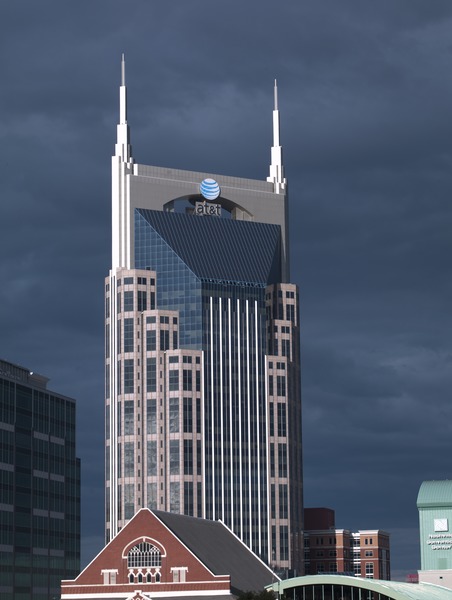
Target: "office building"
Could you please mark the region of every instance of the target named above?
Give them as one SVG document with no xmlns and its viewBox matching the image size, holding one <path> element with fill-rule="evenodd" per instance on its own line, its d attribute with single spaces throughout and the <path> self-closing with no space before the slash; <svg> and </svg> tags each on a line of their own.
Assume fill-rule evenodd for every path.
<svg viewBox="0 0 452 600">
<path fill-rule="evenodd" d="M 124 59 L 120 92 L 120 119 L 112 165 L 112 267 L 106 283 L 106 537 L 109 541 L 141 507 L 223 521 L 255 553 L 273 566 L 303 572 L 300 366 L 298 288 L 289 281 L 288 201 L 279 138 L 279 115 L 276 81 L 273 116 L 273 143 L 269 178 L 265 181 L 136 164 L 132 156 L 127 115 Z"/>
<path fill-rule="evenodd" d="M 326 508 L 305 508 L 305 530 L 304 534 L 305 554 L 305 566 L 306 574 L 348 573 L 360 578 L 387 580 L 391 579 L 390 560 L 390 537 L 387 532 L 375 529 L 353 532 L 347 529 L 339 529 L 335 527 L 335 517 L 334 510 Z"/>
<path fill-rule="evenodd" d="M 80 463 L 76 456 L 75 433 L 75 401 L 71 399 L 47 390 L 48 379 L 21 367 L 5 361 L 0 361 L 0 597 L 4 600 L 46 600 L 59 596 L 61 579 L 74 576 L 80 569 Z"/>
</svg>

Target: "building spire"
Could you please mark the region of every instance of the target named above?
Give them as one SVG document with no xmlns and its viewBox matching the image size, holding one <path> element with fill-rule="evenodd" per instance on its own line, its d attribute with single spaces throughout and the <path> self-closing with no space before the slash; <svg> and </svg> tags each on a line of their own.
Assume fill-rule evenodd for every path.
<svg viewBox="0 0 452 600">
<path fill-rule="evenodd" d="M 125 81 L 125 59 L 124 54 L 122 54 L 121 63 L 121 83 L 119 93 L 120 91 L 119 118 L 119 123 L 117 127 L 117 141 L 115 151 L 115 155 L 121 157 L 124 162 L 131 162 L 132 160 L 131 156 L 130 135 L 129 128 L 127 124 L 127 91 Z"/>
<path fill-rule="evenodd" d="M 282 148 L 280 144 L 279 111 L 278 106 L 278 92 L 277 81 L 275 78 L 274 85 L 274 99 L 273 122 L 273 145 L 271 149 L 271 160 L 269 176 L 266 181 L 274 183 L 275 192 L 279 193 L 285 189 L 286 185 L 286 180 L 284 176 L 284 170 L 282 160 Z"/>
</svg>

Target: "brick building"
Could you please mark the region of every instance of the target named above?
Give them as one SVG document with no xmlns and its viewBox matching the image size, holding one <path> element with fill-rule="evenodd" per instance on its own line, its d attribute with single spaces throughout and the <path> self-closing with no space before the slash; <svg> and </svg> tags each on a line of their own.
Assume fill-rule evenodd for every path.
<svg viewBox="0 0 452 600">
<path fill-rule="evenodd" d="M 341 573 L 349 573 L 361 578 L 390 580 L 390 551 L 389 534 L 381 530 L 362 530 L 355 532 L 345 529 L 336 529 L 334 511 L 326 508 L 305 509 L 305 564 L 306 574 Z"/>
<path fill-rule="evenodd" d="M 88 600 L 116 598 L 114 600 L 149 600 L 163 597 L 167 600 L 177 597 L 194 598 L 231 598 L 244 591 L 253 590 L 258 591 L 278 580 L 277 576 L 222 523 L 142 508 L 80 574 L 75 580 L 62 582 L 61 600 L 81 599 Z"/>
</svg>

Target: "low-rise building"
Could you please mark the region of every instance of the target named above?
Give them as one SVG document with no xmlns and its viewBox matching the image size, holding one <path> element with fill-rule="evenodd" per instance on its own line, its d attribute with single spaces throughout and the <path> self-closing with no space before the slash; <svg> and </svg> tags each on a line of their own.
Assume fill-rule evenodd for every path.
<svg viewBox="0 0 452 600">
<path fill-rule="evenodd" d="M 312 575 L 326 573 L 350 573 L 357 577 L 386 580 L 390 580 L 390 547 L 389 534 L 381 530 L 361 530 L 357 532 L 352 532 L 347 529 L 336 529 L 334 511 L 327 508 L 315 508 L 313 509 L 305 509 L 305 571 L 307 575 Z"/>
<path fill-rule="evenodd" d="M 139 511 L 80 574 L 75 580 L 62 582 L 61 600 L 110 600 L 139 600 L 185 598 L 197 599 L 202 596 L 203 600 L 234 597 L 245 591 L 260 591 L 279 579 L 265 563 L 261 560 L 233 533 L 223 523 L 159 511 L 152 511 L 146 508 Z"/>
</svg>

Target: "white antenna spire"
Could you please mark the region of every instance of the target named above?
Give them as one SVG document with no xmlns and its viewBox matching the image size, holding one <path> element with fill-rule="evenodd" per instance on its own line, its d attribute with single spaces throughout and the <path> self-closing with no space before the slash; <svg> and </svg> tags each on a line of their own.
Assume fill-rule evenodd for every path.
<svg viewBox="0 0 452 600">
<path fill-rule="evenodd" d="M 278 94 L 277 81 L 275 78 L 274 85 L 274 99 L 273 122 L 273 145 L 271 149 L 271 160 L 269 176 L 266 181 L 274 183 L 275 192 L 279 193 L 285 189 L 286 185 L 286 180 L 284 176 L 284 170 L 282 162 L 282 148 L 280 145 L 279 114 L 278 103 Z"/>
<path fill-rule="evenodd" d="M 130 221 L 130 200 L 129 196 L 130 178 L 134 168 L 134 161 L 131 154 L 130 135 L 127 120 L 127 92 L 125 82 L 125 61 L 124 54 L 122 54 L 121 63 L 121 82 L 119 90 L 119 122 L 117 126 L 117 138 L 115 146 L 115 153 L 112 159 L 112 273 L 119 267 L 131 268 Z"/>
<path fill-rule="evenodd" d="M 115 156 L 121 156 L 125 162 L 131 162 L 131 152 L 129 128 L 127 124 L 127 91 L 125 81 L 125 59 L 124 54 L 122 54 L 121 63 L 121 76 L 120 95 L 119 118 L 119 123 L 117 127 L 117 141 L 115 151 Z"/>
</svg>

